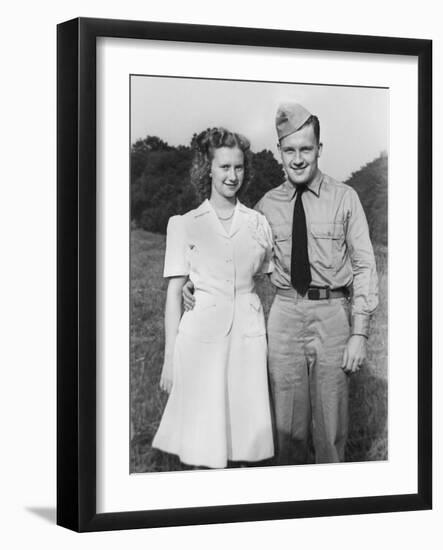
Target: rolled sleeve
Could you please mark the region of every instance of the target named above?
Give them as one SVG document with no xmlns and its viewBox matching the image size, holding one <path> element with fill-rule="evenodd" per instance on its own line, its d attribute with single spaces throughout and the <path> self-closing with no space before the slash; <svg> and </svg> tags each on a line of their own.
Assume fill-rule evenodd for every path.
<svg viewBox="0 0 443 550">
<path fill-rule="evenodd" d="M 263 274 L 271 274 L 273 271 L 275 266 L 271 256 L 270 258 L 265 259 L 265 260 L 262 265 L 261 271 L 259 271 Z"/>
<path fill-rule="evenodd" d="M 187 253 L 187 243 L 185 230 L 182 217 L 180 216 L 172 216 L 169 220 L 167 228 L 166 249 L 165 256 L 163 277 L 185 276 L 189 275 L 189 263 Z"/>
<path fill-rule="evenodd" d="M 263 208 L 263 198 L 262 198 L 255 204 L 254 209 L 255 210 L 261 214 L 264 215 Z"/>
<path fill-rule="evenodd" d="M 370 316 L 356 313 L 352 314 L 352 320 L 351 335 L 360 335 L 368 337 Z"/>
</svg>

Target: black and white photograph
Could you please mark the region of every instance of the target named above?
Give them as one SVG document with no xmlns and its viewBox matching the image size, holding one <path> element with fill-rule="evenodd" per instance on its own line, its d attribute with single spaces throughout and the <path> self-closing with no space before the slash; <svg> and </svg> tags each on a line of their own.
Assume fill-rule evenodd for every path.
<svg viewBox="0 0 443 550">
<path fill-rule="evenodd" d="M 442 328 L 443 218 L 438 211 L 443 204 L 443 150 L 443 32 L 436 1 L 406 4 L 320 0 L 309 6 L 281 0 L 266 4 L 238 2 L 106 2 L 102 0 L 5 4 L 1 37 L 5 83 L 2 87 L 2 262 L 2 442 L 2 548 L 33 548 L 40 539 L 47 549 L 137 548 L 209 550 L 267 550 L 280 545 L 327 550 L 435 549 L 441 539 L 443 484 L 438 482 L 443 446 L 443 400 L 439 398 L 443 377 Z"/>
<path fill-rule="evenodd" d="M 130 75 L 130 412 L 129 471 L 135 473 L 331 464 L 347 462 L 361 463 L 363 476 L 365 463 L 389 460 L 388 401 L 388 232 L 389 88 L 321 83 L 248 81 L 134 74 Z"/>
</svg>

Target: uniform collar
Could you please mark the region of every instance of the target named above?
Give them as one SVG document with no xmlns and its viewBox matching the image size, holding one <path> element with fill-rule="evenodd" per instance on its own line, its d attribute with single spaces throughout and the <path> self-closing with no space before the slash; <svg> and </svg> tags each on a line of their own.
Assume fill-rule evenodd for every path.
<svg viewBox="0 0 443 550">
<path fill-rule="evenodd" d="M 319 169 L 313 181 L 307 186 L 307 190 L 312 191 L 310 192 L 314 193 L 318 198 L 320 194 L 320 188 L 323 181 L 323 174 Z M 296 193 L 296 188 L 287 178 L 283 184 L 287 194 L 289 200 L 293 199 Z"/>
</svg>

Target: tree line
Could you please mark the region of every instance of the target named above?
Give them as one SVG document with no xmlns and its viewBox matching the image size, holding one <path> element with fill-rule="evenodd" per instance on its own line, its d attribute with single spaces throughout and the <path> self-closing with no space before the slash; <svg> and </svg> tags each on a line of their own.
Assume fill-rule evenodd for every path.
<svg viewBox="0 0 443 550">
<path fill-rule="evenodd" d="M 149 136 L 138 140 L 131 146 L 131 219 L 132 227 L 138 227 L 147 231 L 165 234 L 169 217 L 176 214 L 182 214 L 198 206 L 200 201 L 190 181 L 189 173 L 193 155 L 191 146 L 171 146 L 156 136 Z M 382 155 L 350 176 L 346 183 L 355 188 L 359 195 L 366 213 L 373 241 L 387 244 L 387 154 Z M 242 198 L 244 205 L 252 207 L 270 189 L 279 185 L 284 181 L 284 169 L 269 149 L 252 154 L 253 180 Z"/>
</svg>

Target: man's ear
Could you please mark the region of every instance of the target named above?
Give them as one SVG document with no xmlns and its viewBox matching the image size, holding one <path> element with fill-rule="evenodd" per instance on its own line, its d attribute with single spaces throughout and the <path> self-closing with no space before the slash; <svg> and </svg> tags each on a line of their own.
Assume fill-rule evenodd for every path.
<svg viewBox="0 0 443 550">
<path fill-rule="evenodd" d="M 318 145 L 318 157 L 320 157 L 321 156 L 323 147 L 323 143 L 321 141 Z"/>
</svg>

